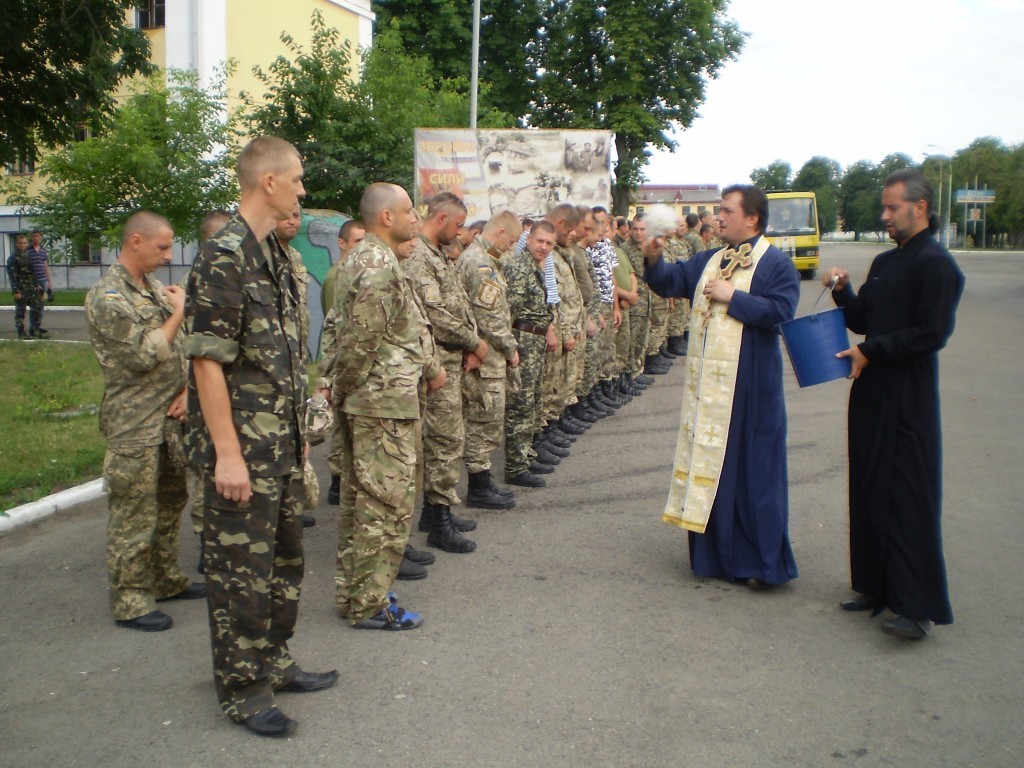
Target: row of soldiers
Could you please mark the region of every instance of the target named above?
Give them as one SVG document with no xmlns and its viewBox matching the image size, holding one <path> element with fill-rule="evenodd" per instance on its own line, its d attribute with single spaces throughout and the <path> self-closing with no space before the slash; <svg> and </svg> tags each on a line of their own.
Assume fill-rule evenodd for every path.
<svg viewBox="0 0 1024 768">
<path fill-rule="evenodd" d="M 342 524 L 338 584 L 338 610 L 356 624 L 388 594 L 394 579 L 423 579 L 435 557 L 408 544 L 414 498 L 422 497 L 417 529 L 426 533 L 428 546 L 452 553 L 472 553 L 477 544 L 465 535 L 476 529 L 477 521 L 452 514 L 461 501 L 456 487 L 464 464 L 468 475 L 467 507 L 502 510 L 516 506 L 515 491 L 496 482 L 491 459 L 504 443 L 504 483 L 515 487 L 540 488 L 588 427 L 641 394 L 684 351 L 689 302 L 661 299 L 646 288 L 640 245 L 647 236 L 644 214 L 637 214 L 622 239 L 606 209 L 560 203 L 541 220 L 520 222 L 512 211 L 500 211 L 489 220 L 466 227 L 467 207 L 454 193 L 442 192 L 428 201 L 423 219 L 407 204 L 408 195 L 393 185 L 374 185 L 366 191 L 360 223 L 348 222 L 338 234 L 342 256 L 324 281 L 325 318 L 319 393 L 339 410 L 328 462 L 332 476 L 328 503 L 340 503 Z M 711 246 L 699 236 L 700 220 L 691 213 L 668 240 L 669 258 L 683 260 Z M 422 618 L 401 608 L 390 628 L 417 627 Z M 360 446 L 356 441 L 365 429 L 370 441 Z"/>
</svg>

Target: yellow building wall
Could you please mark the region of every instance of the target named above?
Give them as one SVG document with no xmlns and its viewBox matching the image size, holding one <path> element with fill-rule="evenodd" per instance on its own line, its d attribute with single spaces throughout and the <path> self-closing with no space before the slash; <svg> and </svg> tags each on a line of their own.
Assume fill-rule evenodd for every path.
<svg viewBox="0 0 1024 768">
<path fill-rule="evenodd" d="M 311 18 L 315 10 L 321 11 L 327 28 L 336 28 L 339 32 L 339 39 L 351 41 L 353 57 L 353 77 L 358 75 L 358 61 L 359 19 L 356 14 L 324 0 L 290 0 L 286 4 L 276 0 L 226 0 L 227 54 L 239 63 L 234 74 L 229 80 L 228 88 L 233 108 L 239 105 L 238 94 L 244 90 L 257 99 L 262 99 L 266 89 L 253 74 L 253 66 L 258 65 L 265 71 L 278 56 L 283 55 L 294 61 L 281 39 L 282 32 L 286 32 L 308 53 L 312 36 Z"/>
</svg>

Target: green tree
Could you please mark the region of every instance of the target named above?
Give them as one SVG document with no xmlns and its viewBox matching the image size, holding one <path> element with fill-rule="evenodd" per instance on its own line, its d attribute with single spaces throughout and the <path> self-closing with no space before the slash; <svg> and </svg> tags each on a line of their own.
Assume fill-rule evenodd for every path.
<svg viewBox="0 0 1024 768">
<path fill-rule="evenodd" d="M 754 185 L 765 191 L 789 191 L 792 187 L 792 169 L 790 164 L 782 160 L 776 160 L 766 167 L 755 168 L 750 174 L 750 179 Z"/>
<path fill-rule="evenodd" d="M 844 175 L 840 184 L 840 200 L 839 207 L 843 232 L 854 232 L 855 239 L 859 240 L 862 233 L 880 231 L 880 201 L 882 174 L 880 167 L 865 159 L 850 166 Z"/>
<path fill-rule="evenodd" d="M 125 24 L 126 13 L 135 6 L 134 0 L 17 0 L 5 3 L 0 18 L 0 99 L 0 163 L 37 159 L 39 147 L 55 147 L 71 142 L 81 127 L 98 128 L 115 105 L 111 93 L 123 79 L 151 72 L 148 40 L 143 32 Z"/>
<path fill-rule="evenodd" d="M 558 0 L 547 4 L 543 29 L 538 41 L 535 104 L 529 117 L 531 126 L 561 128 L 598 128 L 614 131 L 617 157 L 613 195 L 614 211 L 625 214 L 632 191 L 643 179 L 643 171 L 652 147 L 675 149 L 672 128 L 690 126 L 705 95 L 706 80 L 715 77 L 723 64 L 737 55 L 744 39 L 734 22 L 725 17 L 726 0 L 692 0 L 683 4 L 675 0 Z"/>
<path fill-rule="evenodd" d="M 795 191 L 813 191 L 816 197 L 820 230 L 822 234 L 835 231 L 837 225 L 838 211 L 839 182 L 841 175 L 841 168 L 837 161 L 821 156 L 815 156 L 808 160 L 801 168 L 793 180 L 792 187 Z"/>
<path fill-rule="evenodd" d="M 30 206 L 30 214 L 49 239 L 56 241 L 81 235 L 100 235 L 108 247 L 119 243 L 121 225 L 128 214 L 139 209 L 151 209 L 168 217 L 179 241 L 194 240 L 203 216 L 211 209 L 226 206 L 238 196 L 232 167 L 236 146 L 233 118 L 224 119 L 223 106 L 226 102 L 225 75 L 207 89 L 200 88 L 195 73 L 170 70 L 167 85 L 159 74 L 152 75 L 142 88 L 128 98 L 115 111 L 98 136 L 68 145 L 45 159 L 40 170 L 48 184 Z"/>
<path fill-rule="evenodd" d="M 362 55 L 360 81 L 351 81 L 353 53 L 347 42 L 342 43 L 337 29 L 327 27 L 319 11 L 312 17 L 312 40 L 308 51 L 286 34 L 281 35 L 291 58 L 279 57 L 267 70 L 253 69 L 266 91 L 260 99 L 246 93 L 248 123 L 254 132 L 275 134 L 295 144 L 303 158 L 306 175 L 307 204 L 355 215 L 362 192 L 371 182 L 388 181 L 413 190 L 414 132 L 415 127 L 463 127 L 468 123 L 469 105 L 465 90 L 452 80 L 436 80 L 432 64 L 425 57 L 406 54 L 395 32 L 377 34 L 373 47 Z M 500 127 L 511 125 L 511 118 L 486 109 L 478 116 L 481 126 Z"/>
</svg>

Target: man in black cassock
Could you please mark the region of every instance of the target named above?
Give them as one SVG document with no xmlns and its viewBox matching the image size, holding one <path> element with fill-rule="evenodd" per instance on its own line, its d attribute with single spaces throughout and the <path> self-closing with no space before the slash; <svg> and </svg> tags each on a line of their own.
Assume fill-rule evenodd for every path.
<svg viewBox="0 0 1024 768">
<path fill-rule="evenodd" d="M 835 278 L 834 301 L 844 308 L 847 328 L 867 338 L 838 356 L 851 358 L 853 383 L 849 408 L 849 496 L 852 588 L 860 595 L 840 604 L 844 610 L 879 612 L 888 606 L 898 616 L 882 623 L 886 633 L 918 641 L 928 634 L 931 624 L 953 623 L 941 539 L 941 462 L 938 354 L 952 334 L 965 278 L 949 253 L 933 237 L 935 218 L 930 212 L 933 188 L 919 171 L 908 168 L 891 174 L 884 183 L 882 221 L 898 247 L 877 256 L 859 293 L 852 291 L 847 271 L 831 267 L 822 278 L 827 285 Z"/>
</svg>

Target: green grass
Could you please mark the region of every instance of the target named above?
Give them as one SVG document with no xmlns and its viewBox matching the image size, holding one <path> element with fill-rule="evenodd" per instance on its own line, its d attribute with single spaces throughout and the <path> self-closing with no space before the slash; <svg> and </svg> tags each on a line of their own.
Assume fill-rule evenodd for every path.
<svg viewBox="0 0 1024 768">
<path fill-rule="evenodd" d="M 29 345 L 16 342 L 0 342 L 0 369 L 3 373 L 3 383 L 0 387 L 0 494 L 0 512 L 101 475 L 105 444 L 99 432 L 97 409 L 101 401 L 103 388 L 100 369 L 89 346 L 41 342 Z"/>
<path fill-rule="evenodd" d="M 54 302 L 51 304 L 47 303 L 47 306 L 84 306 L 85 297 L 87 293 L 87 289 L 68 289 L 66 290 L 59 290 L 54 292 Z M 9 290 L 5 291 L 0 291 L 0 305 L 5 306 L 13 306 L 14 302 L 13 295 Z"/>
</svg>

